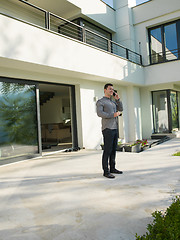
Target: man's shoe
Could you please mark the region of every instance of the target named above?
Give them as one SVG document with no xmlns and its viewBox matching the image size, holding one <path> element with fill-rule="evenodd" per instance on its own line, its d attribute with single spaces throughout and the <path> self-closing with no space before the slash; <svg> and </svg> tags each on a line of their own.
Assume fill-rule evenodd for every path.
<svg viewBox="0 0 180 240">
<path fill-rule="evenodd" d="M 109 178 L 115 178 L 115 176 L 110 173 L 104 173 L 103 176 Z"/>
<path fill-rule="evenodd" d="M 123 172 L 116 169 L 112 169 L 114 170 L 110 170 L 111 173 L 118 174 L 123 174 Z"/>
</svg>

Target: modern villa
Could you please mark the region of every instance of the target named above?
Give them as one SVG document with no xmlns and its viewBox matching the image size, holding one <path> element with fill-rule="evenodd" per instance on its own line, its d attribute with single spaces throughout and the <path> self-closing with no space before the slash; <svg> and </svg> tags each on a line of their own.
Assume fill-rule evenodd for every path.
<svg viewBox="0 0 180 240">
<path fill-rule="evenodd" d="M 123 113 L 119 120 L 119 137 L 125 143 L 134 141 L 138 139 L 148 139 L 157 134 L 169 134 L 178 132 L 180 127 L 180 0 L 151 0 L 136 6 L 135 0 L 114 0 L 112 7 L 100 0 L 0 0 L 0 141 L 0 165 L 42 155 L 44 151 L 54 151 L 70 148 L 100 149 L 100 144 L 102 143 L 101 120 L 96 113 L 96 101 L 104 95 L 104 84 L 112 83 L 120 96 L 124 107 Z"/>
</svg>

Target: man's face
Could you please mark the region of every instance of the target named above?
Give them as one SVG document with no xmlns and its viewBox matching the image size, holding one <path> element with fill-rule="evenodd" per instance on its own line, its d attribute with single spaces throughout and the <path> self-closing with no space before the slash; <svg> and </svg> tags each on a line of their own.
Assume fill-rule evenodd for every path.
<svg viewBox="0 0 180 240">
<path fill-rule="evenodd" d="M 107 89 L 104 89 L 105 95 L 105 96 L 110 97 L 113 95 L 114 90 L 113 86 L 108 86 Z"/>
</svg>

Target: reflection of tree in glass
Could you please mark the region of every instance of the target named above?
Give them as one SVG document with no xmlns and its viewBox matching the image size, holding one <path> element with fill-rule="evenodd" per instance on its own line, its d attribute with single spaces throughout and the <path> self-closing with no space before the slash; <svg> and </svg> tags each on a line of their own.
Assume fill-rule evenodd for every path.
<svg viewBox="0 0 180 240">
<path fill-rule="evenodd" d="M 172 128 L 177 128 L 178 126 L 177 127 L 178 119 L 177 102 L 176 95 L 175 93 L 171 93 L 171 106 L 172 120 Z"/>
<path fill-rule="evenodd" d="M 13 83 L 1 82 L 0 85 L 0 94 L 3 95 L 18 94 L 19 92 L 27 90 L 32 88 L 32 86 L 21 84 L 17 83 Z"/>
<path fill-rule="evenodd" d="M 35 93 L 35 87 L 33 86 L 16 84 L 12 83 L 4 83 L 1 85 L 0 106 L 0 116 L 2 137 L 4 134 L 3 144 L 19 144 L 32 145 L 37 144 L 37 139 L 36 116 Z"/>
</svg>

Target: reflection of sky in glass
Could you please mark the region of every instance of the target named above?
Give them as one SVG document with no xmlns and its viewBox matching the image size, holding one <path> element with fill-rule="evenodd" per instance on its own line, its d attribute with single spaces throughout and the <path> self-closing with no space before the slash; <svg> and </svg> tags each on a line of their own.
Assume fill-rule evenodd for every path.
<svg viewBox="0 0 180 240">
<path fill-rule="evenodd" d="M 177 49 L 177 41 L 176 28 L 176 24 L 174 23 L 175 24 L 171 24 L 164 27 L 165 35 L 166 48 L 169 50 Z"/>
<path fill-rule="evenodd" d="M 151 31 L 151 35 L 160 42 L 162 42 L 161 37 L 161 28 L 157 28 L 152 30 Z"/>
<path fill-rule="evenodd" d="M 112 7 L 113 7 L 113 0 L 103 0 L 105 3 Z"/>
<path fill-rule="evenodd" d="M 113 0 L 103 0 L 105 3 L 112 7 L 113 7 Z M 138 5 L 145 2 L 149 1 L 151 0 L 136 0 L 136 5 Z"/>
<path fill-rule="evenodd" d="M 148 0 L 136 0 L 136 5 L 138 5 L 145 2 L 150 1 Z"/>
</svg>

